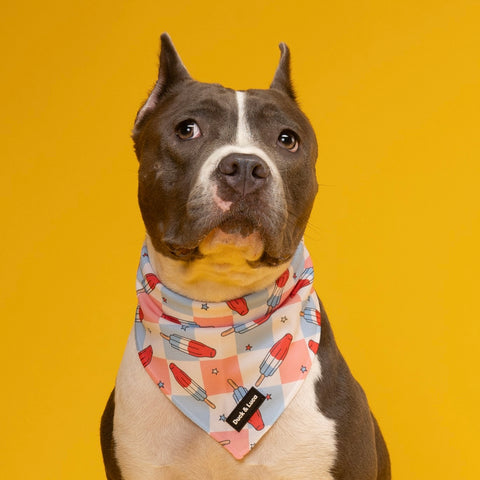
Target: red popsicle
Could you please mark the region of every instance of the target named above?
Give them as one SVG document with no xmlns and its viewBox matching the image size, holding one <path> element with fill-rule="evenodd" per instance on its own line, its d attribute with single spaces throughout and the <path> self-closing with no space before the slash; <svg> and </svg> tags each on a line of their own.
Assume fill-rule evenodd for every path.
<svg viewBox="0 0 480 480">
<path fill-rule="evenodd" d="M 293 338 L 291 334 L 288 333 L 278 341 L 274 344 L 262 362 L 260 366 L 260 376 L 255 384 L 258 387 L 263 381 L 265 377 L 273 375 L 279 367 L 285 358 L 287 354 Z"/>
<path fill-rule="evenodd" d="M 138 352 L 139 357 L 143 366 L 145 367 L 151 362 L 153 354 L 153 349 L 151 345 L 150 345 Z"/>
<path fill-rule="evenodd" d="M 271 312 L 280 302 L 283 290 L 288 280 L 289 276 L 289 271 L 288 269 L 283 272 L 281 276 L 277 278 L 272 294 L 267 301 L 268 308 L 267 310 L 267 314 Z"/>
<path fill-rule="evenodd" d="M 144 281 L 144 284 L 146 293 L 149 293 L 155 289 L 156 285 L 158 285 L 160 282 L 158 278 L 155 274 L 150 273 L 146 273 L 148 274 L 145 274 L 146 286 Z M 148 286 L 150 288 L 147 288 L 147 284 Z"/>
<path fill-rule="evenodd" d="M 314 272 L 312 267 L 308 267 L 310 268 L 305 269 L 300 276 L 295 286 L 292 290 L 290 294 L 290 297 L 294 297 L 298 292 L 299 290 L 305 286 L 312 284 L 313 280 L 313 276 Z"/>
<path fill-rule="evenodd" d="M 246 301 L 243 297 L 228 301 L 227 300 L 227 305 L 228 305 L 230 309 L 235 311 L 242 316 L 246 315 L 249 311 L 249 309 Z"/>
<path fill-rule="evenodd" d="M 319 343 L 314 341 L 315 340 L 309 340 L 308 345 L 308 346 L 313 353 L 317 354 L 319 346 Z"/>
<path fill-rule="evenodd" d="M 186 374 L 186 373 L 173 363 L 170 363 L 169 367 L 171 370 L 177 383 L 181 386 L 194 398 L 199 401 L 204 401 L 210 408 L 215 409 L 216 407 L 207 397 L 206 391 L 197 383 Z"/>
<path fill-rule="evenodd" d="M 300 312 L 300 316 L 303 316 L 306 321 L 315 325 L 321 326 L 321 315 L 320 311 L 314 308 L 310 307 L 305 307 L 304 311 Z"/>
<path fill-rule="evenodd" d="M 169 336 L 163 333 L 159 333 L 163 338 L 169 341 L 170 345 L 174 348 L 182 352 L 192 356 L 199 357 L 206 357 L 213 358 L 216 354 L 216 350 L 202 343 L 192 339 L 175 334 L 172 334 Z"/>
</svg>

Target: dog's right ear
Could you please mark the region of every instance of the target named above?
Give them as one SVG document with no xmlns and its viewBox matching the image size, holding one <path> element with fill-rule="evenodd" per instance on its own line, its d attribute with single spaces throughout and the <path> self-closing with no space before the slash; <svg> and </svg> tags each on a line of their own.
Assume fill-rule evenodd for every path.
<svg viewBox="0 0 480 480">
<path fill-rule="evenodd" d="M 290 51 L 287 45 L 282 42 L 279 46 L 281 53 L 281 57 L 273 80 L 270 86 L 271 89 L 275 89 L 281 91 L 285 93 L 292 99 L 296 102 L 296 97 L 291 78 L 290 63 Z"/>
<path fill-rule="evenodd" d="M 170 37 L 166 32 L 161 35 L 161 49 L 159 61 L 159 69 L 158 78 L 156 83 L 147 100 L 138 112 L 135 121 L 135 128 L 138 128 L 143 121 L 156 106 L 161 96 L 167 91 L 169 87 L 175 84 L 191 78 L 176 50 Z"/>
</svg>

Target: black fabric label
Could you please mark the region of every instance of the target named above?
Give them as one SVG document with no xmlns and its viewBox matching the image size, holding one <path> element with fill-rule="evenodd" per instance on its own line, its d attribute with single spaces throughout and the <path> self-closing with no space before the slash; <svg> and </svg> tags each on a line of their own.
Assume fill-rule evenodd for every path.
<svg viewBox="0 0 480 480">
<path fill-rule="evenodd" d="M 253 387 L 252 387 L 239 402 L 235 408 L 226 419 L 226 422 L 239 432 L 246 424 L 264 401 L 266 397 Z"/>
</svg>

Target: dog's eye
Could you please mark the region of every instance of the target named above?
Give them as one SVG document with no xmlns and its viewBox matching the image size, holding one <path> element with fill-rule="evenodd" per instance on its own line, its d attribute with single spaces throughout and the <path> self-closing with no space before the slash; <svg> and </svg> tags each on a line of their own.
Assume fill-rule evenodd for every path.
<svg viewBox="0 0 480 480">
<path fill-rule="evenodd" d="M 199 127 L 195 121 L 191 120 L 185 120 L 178 124 L 175 129 L 176 134 L 180 139 L 185 140 L 190 140 L 201 136 L 201 132 Z"/>
<path fill-rule="evenodd" d="M 278 138 L 278 144 L 284 148 L 285 148 L 291 152 L 297 152 L 299 145 L 299 140 L 297 135 L 293 131 L 289 130 L 283 130 L 280 134 Z"/>
</svg>

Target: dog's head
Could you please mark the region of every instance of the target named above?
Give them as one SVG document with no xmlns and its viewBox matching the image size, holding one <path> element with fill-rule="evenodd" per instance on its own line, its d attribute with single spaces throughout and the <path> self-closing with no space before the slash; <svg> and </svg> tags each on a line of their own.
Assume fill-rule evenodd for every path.
<svg viewBox="0 0 480 480">
<path fill-rule="evenodd" d="M 248 239 L 256 245 L 248 260 L 252 267 L 284 264 L 293 254 L 304 232 L 317 189 L 315 170 L 317 147 L 314 131 L 296 101 L 290 78 L 290 55 L 286 44 L 280 44 L 281 58 L 271 86 L 265 90 L 235 91 L 216 84 L 207 84 L 193 80 L 182 63 L 168 35 L 163 34 L 158 79 L 148 99 L 138 112 L 133 133 L 135 149 L 139 162 L 139 204 L 148 234 L 155 249 L 164 256 L 189 263 L 203 256 L 212 242 L 219 241 L 230 244 L 234 248 Z"/>
</svg>

